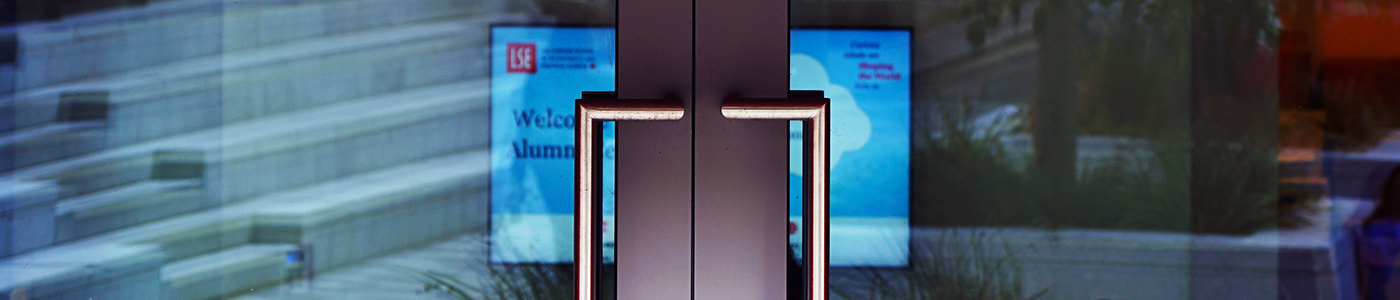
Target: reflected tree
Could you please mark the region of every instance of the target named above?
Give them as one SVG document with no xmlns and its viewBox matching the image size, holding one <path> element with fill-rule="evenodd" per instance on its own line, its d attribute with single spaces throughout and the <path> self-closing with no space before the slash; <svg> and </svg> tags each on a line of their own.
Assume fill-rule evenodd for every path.
<svg viewBox="0 0 1400 300">
<path fill-rule="evenodd" d="M 995 25 L 1014 9 L 1032 8 L 1038 67 L 1034 95 L 1030 100 L 1026 130 L 1031 137 L 1031 152 L 1025 165 L 1025 181 L 1001 179 L 1020 177 L 1013 173 L 984 178 L 1002 186 L 1021 184 L 1036 192 L 1032 199 L 1020 199 L 1014 192 L 994 200 L 1040 209 L 1007 208 L 1020 211 L 1018 224 L 1040 219 L 1050 226 L 1125 227 L 1159 230 L 1243 234 L 1278 225 L 1295 206 L 1278 198 L 1277 156 L 1278 92 L 1270 83 L 1277 73 L 1273 58 L 1277 42 L 1277 22 L 1272 1 L 1252 0 L 1046 0 L 1027 2 L 1004 0 L 969 0 L 960 9 L 969 27 Z M 1080 161 L 1085 153 L 1102 150 L 1078 148 L 1081 138 L 1091 136 L 1121 141 L 1142 141 L 1155 157 L 1124 157 L 1117 161 L 1151 161 L 1148 174 L 1127 174 L 1122 167 L 1092 168 L 1097 162 Z M 986 46 L 986 29 L 968 28 L 968 43 L 976 47 Z M 967 167 L 947 170 L 956 180 L 973 181 Z M 1015 163 L 989 162 L 986 167 L 1003 169 Z M 1111 198 L 1127 201 L 1110 204 L 1087 198 Z M 1119 193 L 1134 186 L 1153 193 Z M 950 147 L 937 155 L 965 156 Z M 1128 180 L 1128 176 L 1146 177 Z"/>
</svg>

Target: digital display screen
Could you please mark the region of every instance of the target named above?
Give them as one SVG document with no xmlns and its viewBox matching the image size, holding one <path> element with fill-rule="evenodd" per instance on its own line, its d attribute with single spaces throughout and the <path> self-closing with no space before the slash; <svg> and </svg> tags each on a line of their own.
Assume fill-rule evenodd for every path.
<svg viewBox="0 0 1400 300">
<path fill-rule="evenodd" d="M 830 266 L 907 266 L 909 256 L 909 229 L 910 77 L 910 30 L 828 29 L 795 29 L 790 32 L 791 90 L 821 90 L 831 101 L 832 120 L 830 170 L 831 221 L 830 240 Z M 802 125 L 795 121 L 790 126 L 789 243 L 800 259 L 802 200 Z"/>
<path fill-rule="evenodd" d="M 613 91 L 615 81 L 615 30 L 611 28 L 516 26 L 493 26 L 492 30 L 491 107 L 491 221 L 490 261 L 494 263 L 565 263 L 573 261 L 574 165 L 574 104 L 583 91 Z M 604 123 L 604 148 L 603 169 L 604 207 L 603 262 L 612 262 L 614 235 L 612 230 L 615 168 L 613 122 Z"/>
<path fill-rule="evenodd" d="M 614 91 L 615 29 L 609 28 L 518 26 L 496 26 L 492 28 L 491 110 L 492 144 L 490 259 L 492 263 L 570 263 L 573 257 L 574 102 L 582 91 Z M 831 266 L 907 266 L 909 248 L 910 32 L 903 30 L 797 29 L 791 31 L 791 90 L 821 90 L 832 100 L 831 183 L 832 209 Z M 613 208 L 615 160 L 612 122 L 604 124 L 604 209 L 603 262 L 614 262 Z M 795 121 L 791 128 L 790 207 L 789 242 L 800 256 L 801 218 L 801 125 Z"/>
</svg>

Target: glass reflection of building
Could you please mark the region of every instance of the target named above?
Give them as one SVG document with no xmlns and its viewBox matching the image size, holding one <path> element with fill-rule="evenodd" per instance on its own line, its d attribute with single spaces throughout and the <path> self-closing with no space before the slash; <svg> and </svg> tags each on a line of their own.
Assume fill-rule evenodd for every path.
<svg viewBox="0 0 1400 300">
<path fill-rule="evenodd" d="M 1006 0 L 867 1 L 877 5 L 792 1 L 792 28 L 811 28 L 854 20 L 840 15 L 863 12 L 912 31 L 908 227 L 911 259 L 909 268 L 836 268 L 838 287 L 854 294 L 895 290 L 935 293 L 984 292 L 981 298 L 1023 298 L 1040 294 L 1069 298 L 1198 298 L 1385 299 L 1390 293 L 1400 239 L 1400 147 L 1395 138 L 1400 99 L 1400 3 L 1362 0 L 1192 1 L 1179 0 L 1050 1 Z M 459 278 L 473 284 L 526 278 L 567 283 L 567 267 L 489 264 L 489 25 L 535 23 L 612 26 L 612 1 L 318 0 L 0 0 L 0 299 L 183 299 L 347 297 L 367 293 L 429 298 L 449 286 L 431 278 Z"/>
</svg>

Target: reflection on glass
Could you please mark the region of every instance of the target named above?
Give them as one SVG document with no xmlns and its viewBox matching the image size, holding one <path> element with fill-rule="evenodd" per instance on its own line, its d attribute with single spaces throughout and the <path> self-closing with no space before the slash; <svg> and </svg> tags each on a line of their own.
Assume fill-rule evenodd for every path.
<svg viewBox="0 0 1400 300">
<path fill-rule="evenodd" d="M 909 30 L 793 29 L 790 34 L 790 89 L 795 90 L 818 90 L 831 101 L 832 120 L 830 169 L 831 197 L 830 266 L 901 267 L 908 265 L 909 141 L 909 47 Z M 802 122 L 796 121 L 790 123 L 789 241 L 795 259 L 801 260 L 803 169 Z"/>
<path fill-rule="evenodd" d="M 497 26 L 492 28 L 492 60 L 500 63 L 493 65 L 491 80 L 492 116 L 491 261 L 501 263 L 566 263 L 573 261 L 574 167 L 574 101 L 584 91 L 613 91 L 615 30 L 608 27 Z M 604 223 L 612 222 L 613 178 L 615 162 L 612 158 L 612 124 L 608 122 L 603 126 L 604 168 Z M 612 230 L 604 226 L 604 262 L 611 262 Z"/>
<path fill-rule="evenodd" d="M 548 178 L 492 186 L 493 94 L 525 91 L 521 86 L 494 87 L 491 67 L 510 65 L 504 58 L 492 57 L 492 24 L 562 24 L 611 31 L 613 1 L 313 0 L 0 0 L 0 299 L 443 299 L 458 291 L 486 298 L 568 299 L 570 264 L 497 264 L 491 263 L 492 191 L 548 184 Z M 549 92 L 570 95 L 560 103 L 570 103 L 584 87 Z M 539 61 L 529 71 L 545 74 L 552 61 Z M 529 144 L 556 142 L 530 136 Z"/>
<path fill-rule="evenodd" d="M 848 299 L 1386 299 L 1400 286 L 1393 273 L 1400 242 L 1400 187 L 1395 140 L 1400 52 L 1400 4 L 1384 1 L 1319 0 L 1232 1 L 1136 0 L 950 0 L 942 1 L 791 1 L 791 27 L 888 28 L 912 27 L 909 182 L 910 263 L 908 268 L 833 267 L 835 295 Z"/>
</svg>

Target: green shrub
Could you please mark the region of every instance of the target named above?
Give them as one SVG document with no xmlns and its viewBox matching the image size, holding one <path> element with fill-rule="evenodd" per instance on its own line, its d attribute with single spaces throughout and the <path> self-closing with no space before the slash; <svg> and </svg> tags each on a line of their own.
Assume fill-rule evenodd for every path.
<svg viewBox="0 0 1400 300">
<path fill-rule="evenodd" d="M 1030 150 L 1012 147 L 1017 131 L 1002 128 L 969 126 L 972 112 L 969 98 L 937 101 L 938 119 L 924 121 L 927 126 L 916 134 L 911 153 L 911 222 L 917 226 L 1010 226 L 1054 229 L 1067 228 L 1093 228 L 1243 235 L 1278 226 L 1293 227 L 1306 225 L 1305 213 L 1316 212 L 1317 197 L 1297 194 L 1292 186 L 1278 184 L 1276 148 L 1257 144 L 1271 140 L 1232 140 L 1201 137 L 1195 141 L 1179 138 L 1142 139 L 1124 137 L 1112 156 L 1107 158 L 1082 159 L 1078 178 L 1069 186 L 1029 175 L 1026 166 Z"/>
<path fill-rule="evenodd" d="M 1044 290 L 1029 294 L 1023 291 L 1023 264 L 1012 249 L 995 237 L 982 232 L 971 232 L 963 233 L 957 230 L 950 230 L 936 239 L 923 239 L 913 247 L 914 251 L 910 267 L 906 269 L 872 268 L 833 271 L 831 295 L 846 299 L 879 300 L 885 299 L 896 300 L 1023 300 L 1044 298 L 1050 291 Z"/>
<path fill-rule="evenodd" d="M 569 264 L 526 264 L 510 265 L 498 264 L 490 266 L 487 278 L 483 280 L 470 280 L 458 275 L 429 271 L 407 270 L 411 274 L 424 284 L 423 291 L 440 293 L 453 299 L 462 300 L 506 300 L 573 299 L 573 289 L 574 285 L 573 266 Z M 605 265 L 599 283 L 600 299 L 615 299 L 615 268 L 611 265 Z"/>
</svg>

